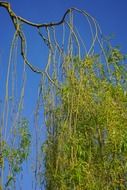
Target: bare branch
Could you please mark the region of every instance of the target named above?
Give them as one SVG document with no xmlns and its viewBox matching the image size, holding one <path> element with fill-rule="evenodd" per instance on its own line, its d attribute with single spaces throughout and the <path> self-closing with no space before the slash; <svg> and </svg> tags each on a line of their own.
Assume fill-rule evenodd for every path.
<svg viewBox="0 0 127 190">
<path fill-rule="evenodd" d="M 13 20 L 15 18 L 19 20 L 19 21 L 23 21 L 22 22 L 31 26 L 39 28 L 40 27 L 48 27 L 60 25 L 64 22 L 65 18 L 67 15 L 71 10 L 72 9 L 68 9 L 64 14 L 61 20 L 57 22 L 43 23 L 34 23 L 28 20 L 21 17 L 22 16 L 17 16 L 11 8 L 10 4 L 8 2 L 0 1 L 0 6 L 5 8 L 8 12 L 10 16 L 12 19 Z"/>
<path fill-rule="evenodd" d="M 65 23 L 67 25 L 68 25 L 70 31 L 70 35 L 73 35 L 73 37 L 77 45 L 78 49 L 78 54 L 80 58 L 80 45 L 79 40 L 77 36 L 71 23 L 66 21 L 66 16 L 74 11 L 75 11 L 81 14 L 87 18 L 91 29 L 91 22 L 90 24 L 91 20 L 95 28 L 95 34 L 94 36 L 92 32 L 92 36 L 93 38 L 91 46 L 88 53 L 91 53 L 91 51 L 93 48 L 97 39 L 98 39 L 98 35 L 97 34 L 98 30 L 96 22 L 96 20 L 90 15 L 85 11 L 80 11 L 82 10 L 73 7 L 69 9 L 67 9 L 63 16 L 61 20 L 57 22 L 43 23 L 35 23 L 30 21 L 26 19 L 21 17 L 22 16 L 17 16 L 11 7 L 10 3 L 9 3 L 5 1 L 0 1 L 0 7 L 2 7 L 6 9 L 12 21 L 16 31 L 21 41 L 21 54 L 23 59 L 30 69 L 34 72 L 40 74 L 45 74 L 50 81 L 50 83 L 51 81 L 54 85 L 55 83 L 50 77 L 46 70 L 44 70 L 44 71 L 36 67 L 29 63 L 25 50 L 26 49 L 26 45 L 25 38 L 23 32 L 21 28 L 21 24 L 24 24 L 22 23 L 29 25 L 38 29 L 38 32 L 39 34 L 47 45 L 48 45 L 49 49 L 51 49 L 51 43 L 50 36 L 49 36 L 48 37 L 48 39 L 44 38 L 43 33 L 42 35 L 39 29 L 43 27 L 44 28 L 46 28 L 47 34 L 49 35 L 49 29 L 50 27 L 53 28 L 53 27 L 61 25 Z M 56 40 L 56 36 L 54 34 L 54 39 L 56 47 L 57 47 L 61 54 L 62 51 Z M 69 50 L 70 52 L 70 48 L 69 46 Z"/>
<path fill-rule="evenodd" d="M 52 80 L 47 72 L 47 71 L 40 70 L 40 69 L 36 67 L 31 64 L 30 64 L 28 60 L 25 52 L 26 44 L 25 38 L 23 33 L 20 27 L 20 25 L 19 21 L 21 21 L 29 25 L 36 27 L 45 27 L 50 26 L 57 25 L 61 24 L 64 20 L 66 15 L 67 15 L 68 11 L 67 10 L 64 16 L 61 21 L 57 23 L 41 24 L 35 24 L 28 21 L 16 15 L 11 8 L 10 4 L 7 2 L 0 1 L 0 6 L 6 9 L 8 12 L 12 21 L 17 32 L 17 34 L 19 37 L 21 41 L 21 54 L 24 61 L 33 72 L 37 73 L 42 75 L 45 74 L 50 82 L 59 88 L 58 85 L 57 86 L 53 80 Z"/>
</svg>

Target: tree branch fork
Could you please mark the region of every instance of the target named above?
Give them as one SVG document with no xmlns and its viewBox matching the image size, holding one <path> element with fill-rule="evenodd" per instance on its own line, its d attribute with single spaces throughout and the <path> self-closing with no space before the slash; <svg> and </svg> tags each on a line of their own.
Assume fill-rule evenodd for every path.
<svg viewBox="0 0 127 190">
<path fill-rule="evenodd" d="M 26 44 L 25 37 L 22 31 L 20 26 L 22 22 L 23 23 L 29 25 L 33 27 L 36 27 L 38 29 L 43 27 L 48 28 L 46 27 L 51 27 L 61 25 L 63 22 L 64 24 L 65 18 L 67 15 L 71 10 L 72 9 L 68 9 L 65 13 L 62 18 L 59 22 L 42 23 L 34 23 L 26 19 L 21 17 L 22 16 L 17 16 L 16 14 L 11 7 L 10 3 L 5 1 L 0 1 L 0 7 L 5 8 L 9 15 L 15 28 L 16 32 L 19 37 L 21 41 L 21 54 L 24 61 L 33 72 L 40 74 L 45 74 L 49 80 L 49 81 L 55 85 L 55 83 L 51 78 L 47 72 L 48 71 L 43 71 L 39 69 L 31 64 L 29 62 L 27 58 L 25 50 L 26 48 Z"/>
</svg>

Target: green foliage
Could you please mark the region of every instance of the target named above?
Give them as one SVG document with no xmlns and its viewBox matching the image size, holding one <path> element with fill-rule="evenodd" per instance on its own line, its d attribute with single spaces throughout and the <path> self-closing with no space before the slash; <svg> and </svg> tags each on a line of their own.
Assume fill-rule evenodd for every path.
<svg viewBox="0 0 127 190">
<path fill-rule="evenodd" d="M 28 121 L 26 119 L 22 119 L 22 120 L 19 126 L 21 127 L 18 127 L 17 125 L 16 132 L 16 136 L 19 141 L 18 146 L 16 148 L 12 146 L 9 145 L 4 141 L 1 142 L 2 146 L 2 152 L 0 158 L 0 166 L 3 167 L 4 167 L 4 161 L 8 162 L 10 170 L 8 177 L 8 179 L 5 185 L 5 187 L 6 187 L 10 186 L 12 182 L 13 182 L 16 175 L 17 174 L 22 170 L 22 165 L 25 160 L 27 160 L 29 154 L 29 150 L 31 142 L 31 136 L 29 132 L 28 125 Z"/>
<path fill-rule="evenodd" d="M 105 70 L 100 60 L 98 55 L 93 56 L 88 56 L 83 60 L 76 58 L 67 57 L 65 64 L 65 79 L 62 85 L 62 89 L 56 92 L 58 100 L 56 102 L 52 97 L 52 89 L 48 90 L 47 95 L 45 98 L 45 112 L 48 134 L 46 142 L 43 146 L 42 150 L 45 155 L 45 171 L 46 189 L 49 190 L 96 190 L 127 189 L 127 184 L 126 180 L 127 176 L 127 98 L 125 86 L 126 80 L 126 74 L 123 72 L 125 65 L 117 64 L 124 60 L 124 56 L 117 49 L 113 49 L 108 60 L 110 69 L 111 81 L 106 76 Z M 113 67 L 111 63 L 118 65 Z"/>
<path fill-rule="evenodd" d="M 110 63 L 118 63 L 122 61 L 123 59 L 124 61 L 125 56 L 122 54 L 118 48 L 112 48 L 109 54 L 108 61 Z"/>
</svg>

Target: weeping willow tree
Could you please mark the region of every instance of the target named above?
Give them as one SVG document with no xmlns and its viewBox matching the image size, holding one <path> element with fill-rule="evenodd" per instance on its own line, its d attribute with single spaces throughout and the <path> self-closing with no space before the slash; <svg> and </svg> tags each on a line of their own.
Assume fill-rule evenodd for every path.
<svg viewBox="0 0 127 190">
<path fill-rule="evenodd" d="M 126 58 L 117 47 L 112 47 L 109 41 L 102 40 L 102 33 L 98 23 L 93 17 L 86 12 L 75 8 L 71 8 L 66 11 L 62 19 L 58 22 L 45 23 L 39 24 L 31 22 L 15 14 L 9 3 L 0 1 L 0 6 L 7 10 L 14 26 L 15 31 L 11 46 L 7 72 L 5 93 L 3 106 L 1 106 L 0 127 L 0 189 L 19 189 L 18 175 L 23 175 L 22 167 L 26 161 L 30 164 L 30 160 L 34 160 L 34 167 L 32 171 L 34 178 L 33 184 L 31 189 L 64 190 L 108 190 L 127 189 L 127 95 L 126 93 L 127 89 Z M 28 61 L 26 49 L 27 42 L 23 26 L 28 25 L 36 29 L 37 33 L 43 42 L 48 48 L 48 54 L 45 68 L 39 68 Z M 40 75 L 40 83 L 39 87 L 36 107 L 34 113 L 34 125 L 32 129 L 29 125 L 28 118 L 24 117 L 23 111 L 26 79 L 27 74 L 26 67 L 30 68 L 31 71 Z M 42 141 L 42 134 L 43 128 L 39 128 L 39 122 L 43 117 L 46 127 L 46 139 L 44 143 Z M 23 61 L 22 74 L 18 75 L 17 52 L 18 50 Z M 44 109 L 44 116 L 40 115 L 40 109 Z M 29 151 L 34 149 L 34 157 Z M 21 81 L 19 86 L 17 88 L 17 81 Z"/>
</svg>

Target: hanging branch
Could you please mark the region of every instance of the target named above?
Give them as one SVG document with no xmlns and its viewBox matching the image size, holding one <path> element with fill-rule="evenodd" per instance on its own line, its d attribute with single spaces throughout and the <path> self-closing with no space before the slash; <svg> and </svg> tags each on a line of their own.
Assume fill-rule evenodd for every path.
<svg viewBox="0 0 127 190">
<path fill-rule="evenodd" d="M 64 14 L 62 18 L 59 22 L 42 23 L 39 24 L 31 22 L 21 17 L 16 15 L 12 9 L 10 5 L 10 3 L 2 1 L 0 1 L 0 6 L 5 8 L 8 12 L 12 20 L 14 25 L 15 25 L 14 19 L 18 19 L 20 21 L 28 25 L 39 28 L 40 27 L 48 27 L 61 25 L 65 20 L 65 18 L 67 15 L 71 10 L 71 8 L 67 10 Z"/>
<path fill-rule="evenodd" d="M 94 45 L 96 40 L 97 40 L 97 25 L 95 19 L 85 11 L 80 11 L 82 10 L 73 7 L 69 9 L 67 9 L 63 16 L 61 20 L 57 22 L 41 23 L 35 23 L 28 20 L 20 16 L 16 15 L 16 14 L 11 7 L 10 3 L 9 3 L 5 1 L 0 1 L 0 7 L 2 7 L 6 9 L 9 14 L 10 17 L 17 33 L 21 41 L 21 55 L 26 65 L 34 72 L 42 75 L 44 74 L 53 85 L 57 86 L 57 88 L 59 88 L 51 78 L 49 74 L 46 70 L 42 70 L 34 66 L 29 62 L 27 58 L 25 48 L 26 50 L 26 43 L 24 34 L 21 28 L 21 24 L 26 24 L 31 26 L 37 28 L 37 30 L 41 28 L 47 28 L 52 27 L 50 28 L 61 25 L 65 23 L 65 24 L 69 23 L 65 20 L 68 14 L 70 14 L 74 11 L 75 11 L 81 14 L 86 17 L 89 21 L 90 22 L 92 21 L 93 24 L 95 29 L 95 36 L 93 37 L 93 41 L 90 49 L 89 52 L 89 54 Z M 76 36 L 76 43 L 78 44 L 78 48 L 80 49 L 79 40 Z M 75 38 L 75 34 L 72 28 L 69 28 L 71 32 L 74 36 Z M 39 35 L 42 37 L 43 36 L 39 31 Z M 58 48 L 58 44 L 56 44 L 57 46 Z M 47 43 L 46 41 L 43 42 Z"/>
<path fill-rule="evenodd" d="M 18 35 L 21 41 L 21 54 L 23 59 L 30 69 L 34 72 L 42 75 L 45 74 L 51 83 L 55 85 L 56 86 L 55 82 L 50 78 L 49 74 L 45 71 L 43 71 L 29 63 L 28 59 L 27 58 L 25 50 L 26 46 L 26 43 L 25 38 L 20 26 L 20 23 L 24 23 L 31 26 L 39 28 L 41 27 L 45 27 L 45 28 L 59 25 L 63 23 L 67 14 L 71 11 L 70 10 L 69 8 L 65 13 L 63 17 L 59 22 L 39 24 L 33 23 L 21 17 L 16 15 L 12 9 L 9 3 L 7 2 L 0 1 L 0 7 L 1 7 L 5 8 L 8 12 L 11 19 L 14 25 L 16 32 L 17 30 L 17 35 Z M 59 88 L 58 85 L 57 87 Z"/>
</svg>

